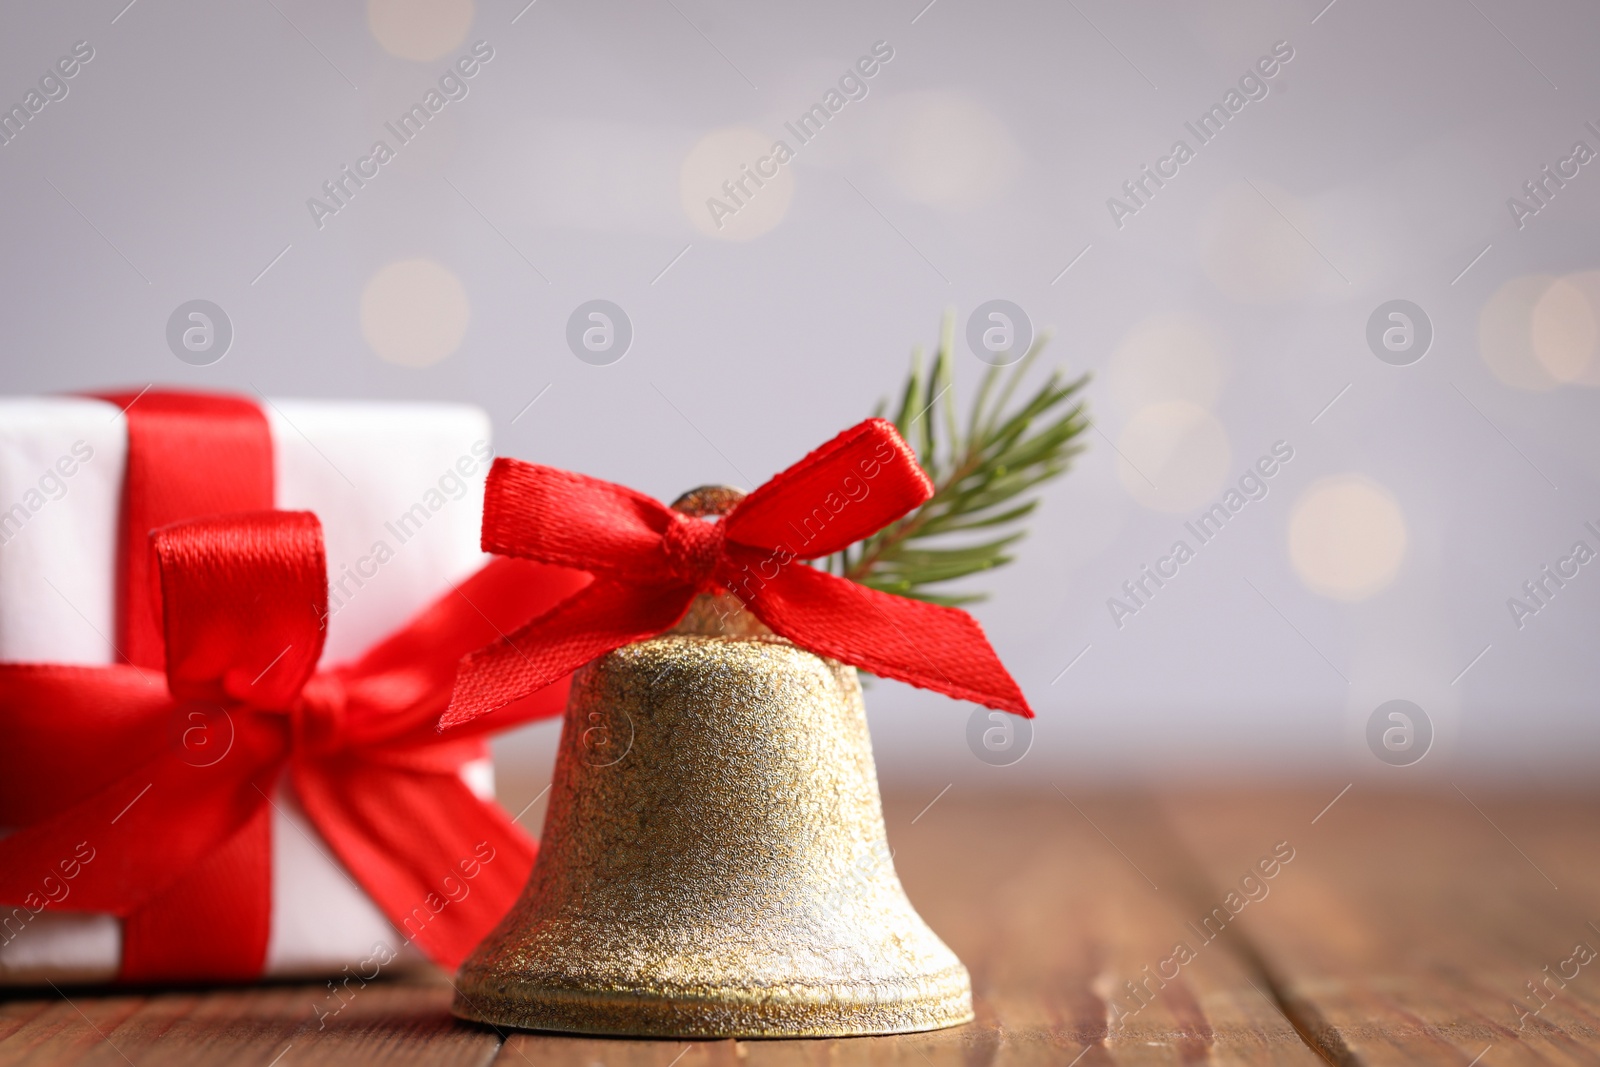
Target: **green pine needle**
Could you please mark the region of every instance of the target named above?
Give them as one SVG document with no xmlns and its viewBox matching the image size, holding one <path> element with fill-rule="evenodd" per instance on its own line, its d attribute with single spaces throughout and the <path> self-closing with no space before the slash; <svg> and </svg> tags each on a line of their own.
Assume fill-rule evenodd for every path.
<svg viewBox="0 0 1600 1067">
<path fill-rule="evenodd" d="M 957 417 L 953 373 L 954 323 L 947 313 L 931 367 L 925 368 L 921 350 L 917 349 L 893 421 L 913 449 L 936 489 L 932 497 L 916 510 L 871 537 L 819 562 L 823 569 L 880 590 L 940 604 L 959 605 L 985 599 L 982 593 L 944 594 L 926 588 L 1000 566 L 1012 560 L 1008 550 L 1027 534 L 1021 525 L 1040 501 L 1024 494 L 1063 474 L 1084 446 L 1076 439 L 1090 427 L 1081 402 L 1073 400 L 1087 383 L 1087 374 L 1067 382 L 1058 368 L 1030 396 L 1013 407 L 1011 399 L 1049 338 L 1040 336 L 1021 360 L 1009 367 L 991 367 L 984 373 L 963 430 Z"/>
</svg>

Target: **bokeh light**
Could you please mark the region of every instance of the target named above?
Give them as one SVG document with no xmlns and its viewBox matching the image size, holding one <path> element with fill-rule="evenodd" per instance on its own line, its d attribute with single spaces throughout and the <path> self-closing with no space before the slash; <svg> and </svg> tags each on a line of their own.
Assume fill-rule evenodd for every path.
<svg viewBox="0 0 1600 1067">
<path fill-rule="evenodd" d="M 1288 541 L 1292 565 L 1303 583 L 1312 591 L 1334 599 L 1353 602 L 1370 598 L 1388 587 L 1398 574 L 1407 543 L 1407 531 L 1403 513 L 1395 498 L 1383 487 L 1360 475 L 1351 474 L 1322 479 L 1309 486 L 1295 502 L 1289 522 Z"/>
<path fill-rule="evenodd" d="M 463 43 L 471 27 L 474 15 L 474 0 L 368 0 L 367 19 L 371 33 L 385 50 L 396 57 L 421 62 L 432 62 L 449 54 Z"/>
<path fill-rule="evenodd" d="M 1530 331 L 1534 355 L 1550 376 L 1561 382 L 1600 386 L 1600 359 L 1596 359 L 1596 349 L 1600 342 L 1600 271 L 1586 271 L 1554 280 L 1539 298 L 1532 309 Z"/>
<path fill-rule="evenodd" d="M 1478 333 L 1480 356 L 1496 378 L 1507 385 L 1526 390 L 1549 390 L 1560 384 L 1534 350 L 1533 325 L 1534 310 L 1555 280 L 1551 275 L 1529 275 L 1511 279 L 1499 287 L 1479 312 Z M 1569 335 L 1573 332 L 1570 324 L 1562 330 L 1546 327 L 1547 343 L 1553 355 L 1566 341 L 1557 339 L 1557 334 Z M 1551 318 L 1559 318 L 1565 311 L 1557 311 Z"/>
<path fill-rule="evenodd" d="M 366 341 L 382 359 L 401 366 L 424 367 L 438 362 L 455 351 L 464 337 L 470 317 L 470 307 L 464 288 L 456 276 L 437 262 L 422 257 L 390 263 L 375 274 L 363 290 L 360 306 L 361 330 Z"/>
<path fill-rule="evenodd" d="M 743 241 L 765 234 L 780 224 L 786 215 L 793 197 L 794 181 L 792 164 L 781 164 L 773 153 L 774 139 L 750 127 L 739 126 L 714 130 L 698 140 L 681 162 L 679 178 L 680 203 L 686 215 L 699 232 L 724 240 Z"/>
</svg>

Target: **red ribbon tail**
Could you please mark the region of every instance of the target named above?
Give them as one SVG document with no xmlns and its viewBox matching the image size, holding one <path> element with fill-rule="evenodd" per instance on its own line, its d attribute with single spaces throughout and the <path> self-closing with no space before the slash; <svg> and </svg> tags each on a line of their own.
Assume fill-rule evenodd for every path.
<svg viewBox="0 0 1600 1067">
<path fill-rule="evenodd" d="M 601 578 L 507 637 L 462 659 L 450 705 L 440 721 L 440 730 L 465 723 L 533 693 L 561 679 L 602 654 L 669 629 L 683 617 L 695 593 L 690 585 L 677 585 L 655 588 Z"/>
<path fill-rule="evenodd" d="M 370 764 L 355 756 L 319 762 L 313 774 L 298 769 L 294 778 L 297 796 L 313 825 L 405 938 L 415 943 L 433 961 L 453 971 L 514 903 L 530 873 L 536 851 L 536 843 L 495 804 L 475 796 L 454 772 L 417 771 Z"/>
<path fill-rule="evenodd" d="M 171 884 L 124 918 L 122 926 L 122 957 L 118 980 L 126 982 L 180 982 L 201 973 L 212 979 L 247 981 L 261 977 L 270 940 L 272 883 L 272 811 L 264 802 L 231 837 L 215 846 Z"/>
<path fill-rule="evenodd" d="M 967 612 L 880 592 L 806 565 L 788 565 L 756 593 L 750 607 L 773 630 L 805 648 L 889 678 L 1030 718 L 1034 715 L 1018 685 L 1008 673 L 976 621 Z"/>
</svg>

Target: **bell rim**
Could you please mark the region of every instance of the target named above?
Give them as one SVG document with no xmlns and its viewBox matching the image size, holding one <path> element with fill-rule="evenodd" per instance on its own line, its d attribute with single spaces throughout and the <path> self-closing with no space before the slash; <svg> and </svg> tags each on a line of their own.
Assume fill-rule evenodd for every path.
<svg viewBox="0 0 1600 1067">
<path fill-rule="evenodd" d="M 514 980 L 502 982 L 498 991 L 471 987 L 477 983 L 459 981 L 450 1012 L 459 1019 L 491 1026 L 552 1033 L 687 1039 L 769 1039 L 871 1036 L 925 1032 L 963 1025 L 974 1020 L 970 978 L 963 964 L 922 978 L 906 978 L 857 988 L 854 997 L 827 983 L 798 983 L 772 987 L 743 987 L 705 991 L 689 995 L 678 992 L 638 990 L 620 991 L 525 985 Z"/>
</svg>

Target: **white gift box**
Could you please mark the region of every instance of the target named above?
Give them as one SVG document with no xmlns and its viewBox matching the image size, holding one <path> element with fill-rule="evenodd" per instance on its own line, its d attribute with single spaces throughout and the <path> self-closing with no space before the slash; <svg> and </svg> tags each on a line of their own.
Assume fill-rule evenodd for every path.
<svg viewBox="0 0 1600 1067">
<path fill-rule="evenodd" d="M 489 419 L 480 409 L 461 405 L 277 400 L 262 403 L 272 438 L 276 508 L 313 511 L 323 526 L 330 582 L 328 630 L 322 660 L 324 666 L 353 660 L 488 560 L 478 547 L 484 482 L 491 459 Z M 117 523 L 127 448 L 127 420 L 116 405 L 91 398 L 0 398 L 0 662 L 115 664 Z M 286 794 L 279 794 L 273 817 L 271 929 L 263 973 L 270 976 L 332 974 L 371 957 L 375 943 L 403 947 L 400 960 L 423 959 L 340 867 Z M 0 984 L 110 980 L 117 974 L 121 951 L 121 926 L 113 917 L 46 913 L 0 948 Z M 464 766 L 462 776 L 476 794 L 493 796 L 492 767 L 483 759 Z M 392 550 L 380 565 L 371 558 L 379 541 Z"/>
</svg>

